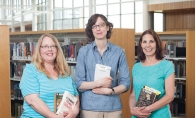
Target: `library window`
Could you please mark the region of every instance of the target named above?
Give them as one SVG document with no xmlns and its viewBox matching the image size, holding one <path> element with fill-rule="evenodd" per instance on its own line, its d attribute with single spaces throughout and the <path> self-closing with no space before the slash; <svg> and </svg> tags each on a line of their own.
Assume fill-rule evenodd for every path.
<svg viewBox="0 0 195 118">
<path fill-rule="evenodd" d="M 163 27 L 164 25 L 163 21 L 164 17 L 163 19 L 163 13 L 154 13 L 154 30 L 158 32 L 162 32 L 163 31 Z"/>
<path fill-rule="evenodd" d="M 103 14 L 103 15 L 107 16 L 107 6 L 106 5 L 102 5 L 100 6 L 96 6 L 95 8 L 95 12 L 99 14 Z"/>
<path fill-rule="evenodd" d="M 63 5 L 64 8 L 72 8 L 72 0 L 64 0 Z M 59 1 L 54 1 L 57 2 Z"/>
<path fill-rule="evenodd" d="M 129 0 L 109 0 L 105 1 L 95 0 L 93 2 L 89 2 L 89 0 L 72 0 L 67 2 L 61 0 L 57 2 L 54 0 L 54 21 L 56 25 L 57 20 L 63 19 L 63 29 L 76 28 L 85 28 L 87 22 L 90 15 L 96 13 L 105 15 L 108 19 L 108 20 L 114 24 L 114 28 L 131 28 L 135 29 L 136 32 L 142 32 L 143 30 L 143 1 L 139 1 Z M 63 12 L 60 12 L 61 9 L 63 9 Z M 67 23 L 71 23 L 72 24 L 67 24 Z M 72 20 L 72 21 L 69 20 L 73 19 Z M 93 7 L 88 7 L 91 6 Z"/>
</svg>

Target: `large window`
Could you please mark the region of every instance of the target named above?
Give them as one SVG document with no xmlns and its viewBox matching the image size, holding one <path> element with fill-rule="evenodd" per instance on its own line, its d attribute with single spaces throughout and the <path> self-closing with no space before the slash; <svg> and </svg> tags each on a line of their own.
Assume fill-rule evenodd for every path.
<svg viewBox="0 0 195 118">
<path fill-rule="evenodd" d="M 74 0 L 53 0 L 54 17 L 53 19 L 54 25 L 54 29 L 68 29 L 81 28 L 85 28 L 88 19 L 92 14 L 97 13 L 105 15 L 108 19 L 108 20 L 114 24 L 114 28 L 131 28 L 135 29 L 136 32 L 142 32 L 143 30 L 143 1 L 125 0 Z M 63 23 L 60 25 L 58 24 Z"/>
<path fill-rule="evenodd" d="M 135 2 L 135 32 L 143 32 L 143 1 L 137 1 L 139 2 Z"/>
<path fill-rule="evenodd" d="M 162 32 L 163 30 L 164 22 L 163 21 L 164 17 L 163 19 L 163 13 L 154 13 L 154 30 L 158 32 Z"/>
<path fill-rule="evenodd" d="M 10 8 L 12 8 L 12 3 L 13 5 L 12 0 L 7 0 L 6 2 L 6 6 Z M 8 17 L 12 15 L 12 9 L 7 9 L 6 12 L 6 16 Z"/>
<path fill-rule="evenodd" d="M 53 17 L 54 25 L 54 29 L 74 29 L 83 28 L 85 27 L 86 19 L 88 19 L 89 15 L 89 0 L 53 0 L 54 6 L 53 5 L 54 13 L 54 19 Z M 58 22 L 60 23 L 57 23 Z M 59 25 L 60 24 L 62 25 Z"/>
<path fill-rule="evenodd" d="M 135 29 L 136 32 L 142 32 L 143 30 L 143 1 L 140 1 L 134 2 L 134 0 L 108 0 L 108 4 L 106 1 L 102 2 L 104 1 L 95 0 L 95 5 L 94 3 L 95 9 L 95 13 L 98 13 L 106 15 L 108 18 L 108 20 L 114 24 L 114 28 L 131 28 Z"/>
<path fill-rule="evenodd" d="M 39 15 L 37 15 L 37 29 L 38 31 L 43 30 L 47 30 L 47 14 L 43 13 Z M 46 5 L 47 4 L 46 0 L 38 0 L 38 3 L 39 7 L 37 7 L 37 11 L 46 11 L 47 10 Z"/>
</svg>

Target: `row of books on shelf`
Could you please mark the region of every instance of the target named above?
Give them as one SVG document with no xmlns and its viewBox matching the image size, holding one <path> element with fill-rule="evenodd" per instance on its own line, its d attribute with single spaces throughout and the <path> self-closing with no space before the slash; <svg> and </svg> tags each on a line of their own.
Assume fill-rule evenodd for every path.
<svg viewBox="0 0 195 118">
<path fill-rule="evenodd" d="M 26 65 L 26 62 L 10 62 L 10 78 L 12 78 L 16 80 L 20 80 L 21 77 L 23 73 L 23 71 Z"/>
<path fill-rule="evenodd" d="M 175 77 L 178 78 L 183 78 L 181 77 L 185 78 L 186 76 L 186 61 L 182 60 L 184 61 L 180 61 L 172 60 L 173 63 L 175 67 Z"/>
<path fill-rule="evenodd" d="M 11 62 L 10 65 L 10 80 L 16 81 L 20 81 L 23 73 L 23 71 L 26 65 L 26 62 Z M 75 64 L 73 65 L 69 65 L 71 71 L 71 75 L 72 77 L 74 81 L 76 77 L 76 69 Z"/>
<path fill-rule="evenodd" d="M 19 87 L 19 82 L 11 82 L 11 100 L 23 100 L 22 94 Z"/>
<path fill-rule="evenodd" d="M 31 58 L 34 52 L 35 48 L 37 44 L 37 42 L 23 42 L 17 43 L 13 42 L 15 43 L 10 43 L 10 58 L 11 56 L 13 60 L 16 59 L 27 59 Z"/>
<path fill-rule="evenodd" d="M 37 43 L 38 42 L 21 42 L 19 43 L 10 43 L 10 56 L 12 60 L 23 60 L 30 61 L 35 50 Z M 69 42 L 68 44 L 63 42 L 60 43 L 63 53 L 67 61 L 74 61 L 76 62 L 77 57 L 79 49 L 84 45 L 86 44 L 82 42 L 74 41 L 76 42 Z"/>
<path fill-rule="evenodd" d="M 175 86 L 174 97 L 176 98 L 180 98 L 185 99 L 186 97 L 185 93 L 186 94 L 185 90 L 186 92 L 186 82 L 182 80 L 176 80 L 175 82 Z"/>
<path fill-rule="evenodd" d="M 166 57 L 186 57 L 186 42 L 184 41 L 163 41 L 163 46 L 164 44 L 163 48 L 164 46 L 164 50 Z"/>
<path fill-rule="evenodd" d="M 65 57 L 67 61 L 75 61 L 76 63 L 78 53 L 80 48 L 83 46 L 83 43 L 79 42 L 73 42 L 68 45 L 61 45 L 62 50 Z"/>
<path fill-rule="evenodd" d="M 12 118 L 20 118 L 21 115 L 23 110 L 23 105 L 20 103 L 14 103 L 12 104 L 11 105 L 11 112 Z"/>
</svg>

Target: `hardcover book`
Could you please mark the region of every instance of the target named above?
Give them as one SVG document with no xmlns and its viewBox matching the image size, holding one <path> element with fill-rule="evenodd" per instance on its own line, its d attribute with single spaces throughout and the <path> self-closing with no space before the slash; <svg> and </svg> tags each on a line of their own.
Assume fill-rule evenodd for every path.
<svg viewBox="0 0 195 118">
<path fill-rule="evenodd" d="M 141 89 L 140 94 L 137 101 L 135 105 L 135 107 L 139 107 L 148 106 L 152 104 L 157 101 L 159 96 L 160 96 L 161 92 L 150 87 L 146 86 L 145 86 Z"/>
<path fill-rule="evenodd" d="M 55 93 L 54 96 L 54 113 L 59 114 L 65 112 L 63 111 L 68 111 L 72 109 L 74 109 L 75 106 L 77 101 L 77 98 L 73 95 L 67 91 L 65 91 L 64 94 Z"/>
</svg>

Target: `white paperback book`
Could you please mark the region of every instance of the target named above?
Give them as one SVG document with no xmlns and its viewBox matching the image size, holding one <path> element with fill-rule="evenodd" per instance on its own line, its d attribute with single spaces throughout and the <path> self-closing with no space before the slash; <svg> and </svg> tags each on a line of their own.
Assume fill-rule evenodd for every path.
<svg viewBox="0 0 195 118">
<path fill-rule="evenodd" d="M 96 64 L 95 68 L 94 81 L 102 78 L 107 76 L 110 77 L 110 75 L 111 67 L 99 64 Z"/>
<path fill-rule="evenodd" d="M 56 114 L 60 114 L 64 112 L 65 111 L 69 111 L 70 109 L 74 109 L 75 106 L 77 102 L 77 98 L 73 95 L 67 91 L 65 91 L 63 95 L 62 100 L 57 110 Z"/>
</svg>

